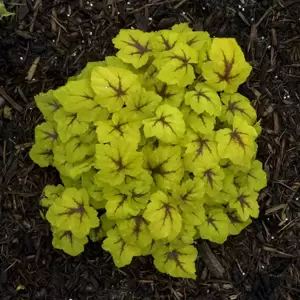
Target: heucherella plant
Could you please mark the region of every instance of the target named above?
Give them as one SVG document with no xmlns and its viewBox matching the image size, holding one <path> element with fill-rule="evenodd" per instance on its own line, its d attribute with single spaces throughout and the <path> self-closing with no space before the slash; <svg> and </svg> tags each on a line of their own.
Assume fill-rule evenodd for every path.
<svg viewBox="0 0 300 300">
<path fill-rule="evenodd" d="M 62 183 L 57 186 L 46 186 L 41 200 L 42 212 L 51 225 L 53 233 L 53 246 L 71 255 L 77 255 L 83 251 L 88 239 L 95 241 L 103 240 L 103 249 L 110 252 L 117 268 L 129 264 L 135 256 L 152 255 L 157 269 L 175 277 L 196 278 L 195 261 L 198 256 L 194 241 L 200 238 L 223 244 L 230 235 L 237 235 L 259 215 L 258 194 L 266 185 L 266 175 L 256 157 L 257 145 L 256 140 L 261 130 L 255 111 L 249 100 L 238 92 L 238 88 L 249 76 L 251 68 L 234 38 L 211 38 L 207 32 L 192 31 L 187 24 L 178 24 L 171 29 L 148 33 L 137 30 L 122 30 L 112 41 L 118 50 L 116 56 L 108 56 L 104 61 L 88 63 L 85 69 L 80 74 L 69 79 L 65 86 L 37 95 L 35 101 L 45 119 L 44 123 L 37 125 L 35 131 L 35 143 L 30 152 L 31 159 L 42 167 L 53 166 L 59 171 Z"/>
</svg>

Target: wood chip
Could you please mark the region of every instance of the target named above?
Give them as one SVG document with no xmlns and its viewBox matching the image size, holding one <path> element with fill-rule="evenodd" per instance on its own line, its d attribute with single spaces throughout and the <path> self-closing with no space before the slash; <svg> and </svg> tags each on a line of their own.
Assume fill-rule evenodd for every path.
<svg viewBox="0 0 300 300">
<path fill-rule="evenodd" d="M 211 273 L 213 277 L 218 278 L 223 278 L 225 271 L 225 270 L 214 254 L 211 250 L 209 246 L 206 242 L 202 242 L 199 246 L 199 250 L 200 256 L 203 260 L 207 267 Z"/>
<path fill-rule="evenodd" d="M 35 59 L 28 72 L 27 76 L 25 78 L 26 80 L 31 81 L 33 78 L 37 68 L 38 64 L 40 60 L 40 57 L 39 57 L 35 58 Z"/>
</svg>

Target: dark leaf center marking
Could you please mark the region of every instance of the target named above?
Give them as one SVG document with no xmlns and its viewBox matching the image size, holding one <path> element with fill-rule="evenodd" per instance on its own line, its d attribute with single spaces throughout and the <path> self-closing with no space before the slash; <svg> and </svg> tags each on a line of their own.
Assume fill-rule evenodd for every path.
<svg viewBox="0 0 300 300">
<path fill-rule="evenodd" d="M 195 35 L 193 38 L 187 41 L 187 44 L 190 46 L 197 42 L 197 38 Z"/>
<path fill-rule="evenodd" d="M 241 74 L 231 75 L 231 74 L 235 61 L 235 53 L 233 56 L 231 60 L 232 61 L 228 61 L 226 57 L 224 52 L 222 51 L 223 54 L 224 70 L 223 74 L 216 72 L 219 78 L 219 82 L 226 81 L 228 84 L 230 80 L 235 78 L 239 76 Z"/>
<path fill-rule="evenodd" d="M 174 70 L 176 71 L 180 69 L 185 68 L 187 71 L 187 69 L 189 65 L 190 58 L 188 58 L 186 54 L 182 49 L 183 55 L 184 56 L 174 55 L 169 58 L 179 60 L 182 64 L 178 67 Z"/>
<path fill-rule="evenodd" d="M 234 116 L 235 114 L 235 112 L 241 112 L 239 113 L 244 114 L 248 117 L 250 116 L 245 112 L 245 110 L 244 109 L 239 107 L 237 104 L 241 102 L 239 101 L 232 101 L 230 100 L 228 104 L 226 112 L 230 111 Z"/>
<path fill-rule="evenodd" d="M 160 122 L 164 128 L 167 127 L 172 131 L 175 136 L 177 136 L 176 132 L 174 130 L 170 124 L 170 122 L 166 121 L 166 117 L 167 118 L 171 115 L 166 115 L 168 116 L 162 116 L 157 120 L 155 122 L 153 126 L 153 127 L 158 123 Z"/>
<path fill-rule="evenodd" d="M 57 132 L 56 131 L 52 132 L 43 131 L 43 133 L 47 136 L 43 139 L 45 140 L 49 138 L 54 140 L 55 141 L 57 140 L 58 136 Z"/>
<path fill-rule="evenodd" d="M 240 202 L 243 212 L 245 208 L 245 206 L 249 208 L 250 210 L 251 208 L 251 207 L 247 201 L 246 200 L 247 196 L 248 197 L 250 196 L 246 195 L 243 194 L 238 197 L 238 201 Z"/>
<path fill-rule="evenodd" d="M 167 84 L 164 83 L 161 88 L 160 91 L 156 85 L 155 87 L 156 93 L 164 99 L 167 99 L 177 94 L 174 94 L 167 92 L 167 88 L 168 88 Z"/>
<path fill-rule="evenodd" d="M 163 209 L 165 210 L 164 220 L 163 221 L 163 225 L 164 225 L 167 218 L 169 217 L 171 222 L 172 223 L 173 223 L 173 219 L 172 215 L 171 210 L 173 207 L 170 205 L 166 203 L 163 205 Z"/>
<path fill-rule="evenodd" d="M 77 205 L 77 207 L 66 207 L 68 211 L 61 213 L 58 214 L 59 216 L 66 215 L 70 217 L 74 215 L 75 214 L 79 214 L 80 216 L 80 222 L 82 222 L 82 217 L 83 219 L 84 214 L 86 214 L 86 211 L 84 207 L 83 203 L 78 202 L 78 201 L 73 198 L 73 200 Z"/>
<path fill-rule="evenodd" d="M 230 221 L 233 225 L 238 224 L 242 223 L 241 222 L 233 213 L 229 212 L 227 214 Z"/>
<path fill-rule="evenodd" d="M 183 264 L 179 259 L 180 255 L 184 255 L 183 254 L 177 251 L 170 251 L 172 252 L 168 252 L 166 256 L 166 259 L 165 264 L 168 260 L 172 260 L 175 261 L 176 265 L 176 267 L 178 267 L 184 272 L 188 274 L 188 272 L 184 269 Z"/>
<path fill-rule="evenodd" d="M 198 137 L 197 140 L 193 140 L 194 143 L 197 143 L 198 147 L 197 148 L 196 157 L 195 155 L 194 162 L 200 155 L 201 157 L 204 153 L 204 149 L 206 148 L 211 154 L 212 152 L 212 151 L 208 144 L 209 139 L 203 139 L 205 138 Z"/>
<path fill-rule="evenodd" d="M 118 74 L 118 87 L 116 87 L 113 85 L 108 81 L 108 84 L 111 89 L 113 89 L 113 90 L 116 94 L 117 98 L 121 98 L 123 96 L 127 95 L 127 90 L 123 90 L 122 83 L 120 76 Z"/>
<path fill-rule="evenodd" d="M 120 202 L 118 203 L 117 207 L 116 207 L 114 212 L 115 212 L 123 205 L 127 198 L 127 195 L 122 194 L 119 194 L 115 196 L 121 196 L 122 198 Z"/>
<path fill-rule="evenodd" d="M 47 150 L 43 151 L 39 153 L 40 155 L 51 156 L 53 155 L 53 151 L 51 150 Z"/>
<path fill-rule="evenodd" d="M 61 239 L 65 237 L 67 237 L 69 240 L 72 246 L 73 240 L 73 235 L 71 231 L 66 231 L 60 236 L 60 240 Z"/>
<path fill-rule="evenodd" d="M 131 42 L 124 41 L 124 43 L 128 44 L 128 45 L 133 47 L 137 49 L 137 50 L 138 51 L 130 53 L 133 55 L 135 54 L 139 54 L 141 56 L 145 53 L 152 51 L 149 48 L 149 42 L 148 40 L 145 46 L 143 45 L 136 39 L 130 35 Z"/>
<path fill-rule="evenodd" d="M 203 174 L 203 177 L 201 178 L 206 177 L 208 182 L 212 189 L 214 186 L 214 184 L 215 182 L 213 177 L 216 175 L 213 171 L 212 169 L 210 169 L 206 170 Z"/>
<path fill-rule="evenodd" d="M 176 42 L 175 42 L 171 45 L 169 41 L 162 35 L 161 34 L 162 41 L 165 47 L 165 49 L 166 51 L 171 50 L 174 46 Z"/>
<path fill-rule="evenodd" d="M 53 112 L 54 112 L 60 108 L 62 106 L 60 104 L 56 103 L 50 103 L 49 106 L 53 108 Z"/>
<path fill-rule="evenodd" d="M 207 221 L 209 225 L 213 226 L 215 230 L 219 233 L 219 231 L 215 223 L 215 221 L 212 217 L 208 217 Z"/>
<path fill-rule="evenodd" d="M 134 216 L 135 224 L 133 231 L 133 234 L 135 234 L 137 238 L 141 231 L 141 227 L 144 222 L 144 219 L 142 217 L 138 216 L 136 216 L 135 218 Z"/>
<path fill-rule="evenodd" d="M 246 147 L 246 145 L 243 140 L 241 136 L 242 133 L 240 132 L 236 129 L 234 130 L 230 133 L 230 140 L 233 141 L 234 141 L 239 144 L 239 146 L 243 148 L 244 150 Z"/>
<path fill-rule="evenodd" d="M 86 93 L 84 95 L 78 94 L 69 94 L 69 96 L 76 97 L 81 97 L 87 100 L 93 100 L 93 97 L 88 96 Z"/>
</svg>

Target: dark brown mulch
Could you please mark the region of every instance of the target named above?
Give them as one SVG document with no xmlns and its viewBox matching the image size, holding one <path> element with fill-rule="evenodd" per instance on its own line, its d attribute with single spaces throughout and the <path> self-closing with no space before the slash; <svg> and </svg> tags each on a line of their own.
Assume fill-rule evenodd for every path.
<svg viewBox="0 0 300 300">
<path fill-rule="evenodd" d="M 0 187 L 0 299 L 49 299 L 53 300 L 76 299 L 153 299 L 200 300 L 204 299 L 279 300 L 300 300 L 300 191 L 300 143 L 300 0 L 244 0 L 239 2 L 235 0 L 178 0 L 120 1 L 116 0 L 98 1 L 75 0 L 71 1 L 59 0 L 46 1 L 36 0 L 19 0 L 12 3 L 18 17 L 0 21 Z M 223 246 L 198 243 L 200 256 L 197 262 L 198 280 L 173 279 L 154 270 L 150 258 L 136 258 L 130 266 L 119 270 L 115 268 L 109 255 L 102 250 L 100 244 L 89 244 L 81 256 L 73 258 L 53 249 L 48 225 L 40 218 L 38 202 L 43 187 L 47 184 L 56 182 L 56 171 L 50 168 L 42 169 L 33 164 L 28 155 L 33 139 L 34 128 L 41 120 L 41 115 L 35 107 L 33 96 L 38 93 L 63 84 L 68 77 L 80 71 L 88 61 L 100 60 L 114 51 L 110 41 L 120 28 L 131 27 L 149 30 L 167 28 L 175 23 L 189 21 L 195 28 L 208 30 L 213 36 L 231 36 L 237 38 L 254 67 L 250 80 L 241 88 L 242 92 L 252 99 L 264 128 L 259 144 L 259 155 L 269 176 L 268 188 L 261 194 L 261 213 L 259 218 L 239 236 L 230 238 Z M 31 79 L 26 79 L 27 73 L 38 58 L 37 67 Z"/>
</svg>

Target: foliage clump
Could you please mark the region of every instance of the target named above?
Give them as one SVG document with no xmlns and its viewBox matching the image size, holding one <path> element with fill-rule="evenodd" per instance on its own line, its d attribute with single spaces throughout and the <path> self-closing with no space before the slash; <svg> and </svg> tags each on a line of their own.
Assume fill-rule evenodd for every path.
<svg viewBox="0 0 300 300">
<path fill-rule="evenodd" d="M 151 255 L 158 270 L 176 277 L 195 278 L 195 261 L 198 254 L 193 242 L 200 238 L 223 244 L 229 235 L 239 234 L 259 214 L 258 193 L 266 184 L 266 175 L 256 157 L 257 141 L 261 126 L 256 121 L 256 112 L 247 98 L 238 93 L 238 88 L 249 76 L 251 68 L 234 38 L 211 38 L 207 32 L 192 31 L 186 24 L 179 24 L 169 30 L 147 33 L 136 30 L 121 30 L 113 42 L 118 51 L 116 55 L 107 57 L 104 61 L 88 63 L 85 69 L 77 76 L 70 78 L 66 85 L 36 96 L 36 104 L 44 116 L 45 122 L 37 126 L 35 132 L 35 143 L 30 152 L 31 158 L 42 167 L 53 166 L 59 171 L 63 185 L 46 186 L 41 204 L 46 210 L 45 217 L 50 222 L 53 233 L 53 245 L 71 255 L 77 255 L 83 251 L 89 237 L 93 242 L 104 239 L 102 248 L 110 252 L 117 267 L 129 264 L 134 256 Z"/>
</svg>

